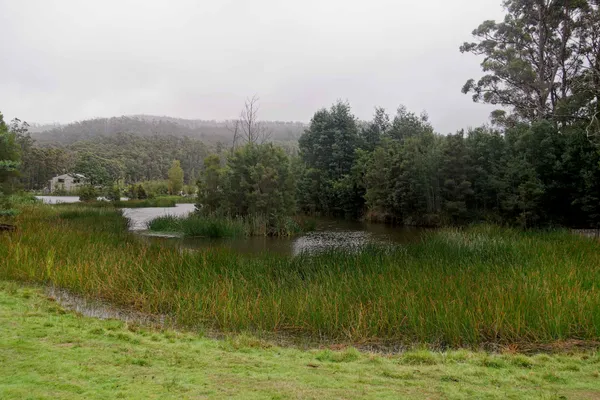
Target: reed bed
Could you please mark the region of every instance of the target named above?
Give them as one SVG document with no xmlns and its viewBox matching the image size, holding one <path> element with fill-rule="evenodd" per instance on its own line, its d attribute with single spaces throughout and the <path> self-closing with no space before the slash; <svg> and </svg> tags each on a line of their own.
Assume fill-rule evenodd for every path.
<svg viewBox="0 0 600 400">
<path fill-rule="evenodd" d="M 172 315 L 182 326 L 220 329 L 224 331 L 286 332 L 321 339 L 355 342 L 393 342 L 397 344 L 427 344 L 432 346 L 473 347 L 490 344 L 532 343 L 538 344 L 571 339 L 600 340 L 600 245 L 597 241 L 563 231 L 525 232 L 491 226 L 480 226 L 462 230 L 447 229 L 430 234 L 420 242 L 401 247 L 367 248 L 361 252 L 346 254 L 339 252 L 290 258 L 276 255 L 244 256 L 229 251 L 209 249 L 186 253 L 172 247 L 143 243 L 126 231 L 127 223 L 118 211 L 35 205 L 25 207 L 15 221 L 20 228 L 15 232 L 0 235 L 0 278 L 35 282 L 62 287 L 82 295 L 99 298 L 146 313 Z"/>
<path fill-rule="evenodd" d="M 168 215 L 155 218 L 148 223 L 148 229 L 152 231 L 163 232 L 180 232 L 185 237 L 230 238 L 256 236 L 271 236 L 286 237 L 293 236 L 301 232 L 305 231 L 305 227 L 310 228 L 309 224 L 305 224 L 289 217 L 280 218 L 274 221 L 264 216 L 233 217 L 218 215 L 203 215 L 198 213 L 194 213 L 185 217 L 170 216 Z"/>
</svg>

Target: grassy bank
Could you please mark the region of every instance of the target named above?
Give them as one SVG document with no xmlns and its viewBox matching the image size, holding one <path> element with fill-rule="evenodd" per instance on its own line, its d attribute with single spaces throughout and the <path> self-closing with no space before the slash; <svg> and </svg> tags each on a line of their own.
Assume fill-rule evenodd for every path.
<svg viewBox="0 0 600 400">
<path fill-rule="evenodd" d="M 172 196 L 168 195 L 170 196 L 160 196 L 155 198 L 159 199 L 163 199 L 172 201 L 176 203 L 177 204 L 194 204 L 198 201 L 196 196 Z"/>
<path fill-rule="evenodd" d="M 288 217 L 282 219 L 274 224 L 269 222 L 267 218 L 259 216 L 234 218 L 216 215 L 210 215 L 206 216 L 197 214 L 193 214 L 186 217 L 164 216 L 156 218 L 148 223 L 148 229 L 152 231 L 163 232 L 180 232 L 186 237 L 208 237 L 212 238 L 262 236 L 269 236 L 286 237 L 295 235 L 310 228 L 309 224 L 300 222 Z"/>
<path fill-rule="evenodd" d="M 177 203 L 175 199 L 166 198 L 160 197 L 152 199 L 144 199 L 142 200 L 138 199 L 134 200 L 134 199 L 124 201 L 120 201 L 112 202 L 113 205 L 118 208 L 132 208 L 155 207 L 174 207 Z"/>
<path fill-rule="evenodd" d="M 290 258 L 272 255 L 252 257 L 221 250 L 182 252 L 175 248 L 144 244 L 125 231 L 126 222 L 116 211 L 44 206 L 25 207 L 16 220 L 19 229 L 15 233 L 0 235 L 0 278 L 53 284 L 87 296 L 103 298 L 115 304 L 154 314 L 169 314 L 184 326 L 212 328 L 227 332 L 246 331 L 296 334 L 313 338 L 351 342 L 423 343 L 436 347 L 475 347 L 492 344 L 509 345 L 516 349 L 572 339 L 592 341 L 600 339 L 600 242 L 563 232 L 527 232 L 484 226 L 463 230 L 442 230 L 421 242 L 394 249 L 371 248 L 355 254 L 334 253 Z"/>
<path fill-rule="evenodd" d="M 476 398 L 499 399 L 587 399 L 599 397 L 600 355 L 592 352 L 540 355 L 491 354 L 461 350 L 445 352 L 414 351 L 386 356 L 358 352 L 351 348 L 332 350 L 327 348 L 305 351 L 292 348 L 279 348 L 247 335 L 234 336 L 225 340 L 213 340 L 194 334 L 158 329 L 112 320 L 104 321 L 80 316 L 63 309 L 36 289 L 0 281 L 0 399 L 34 399 L 171 399 L 198 398 L 281 399 L 304 398 L 333 399 L 389 399 Z"/>
<path fill-rule="evenodd" d="M 153 199 L 142 199 L 144 200 L 137 199 L 114 201 L 106 201 L 102 200 L 74 203 L 57 203 L 55 206 L 69 207 L 74 205 L 78 205 L 87 208 L 135 208 L 158 207 L 175 207 L 177 203 L 174 199 L 160 197 Z"/>
</svg>

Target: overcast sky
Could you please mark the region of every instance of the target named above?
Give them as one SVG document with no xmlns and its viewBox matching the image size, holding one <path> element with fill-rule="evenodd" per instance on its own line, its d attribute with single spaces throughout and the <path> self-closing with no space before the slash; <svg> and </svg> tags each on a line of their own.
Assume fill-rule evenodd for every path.
<svg viewBox="0 0 600 400">
<path fill-rule="evenodd" d="M 239 113 L 245 97 L 256 94 L 261 98 L 261 119 L 308 121 L 316 110 L 339 99 L 349 100 L 356 116 L 366 120 L 372 115 L 374 106 L 383 106 L 392 112 L 401 103 L 416 112 L 427 111 L 436 129 L 442 133 L 487 122 L 491 107 L 474 103 L 459 90 L 467 79 L 481 76 L 478 57 L 458 52 L 462 42 L 471 40 L 471 31 L 484 19 L 502 19 L 501 0 L 307 0 L 299 1 L 277 0 L 164 0 L 0 0 L 0 109 L 8 120 L 15 117 L 31 122 L 69 122 L 82 119 L 144 113 L 187 118 L 228 119 Z"/>
</svg>

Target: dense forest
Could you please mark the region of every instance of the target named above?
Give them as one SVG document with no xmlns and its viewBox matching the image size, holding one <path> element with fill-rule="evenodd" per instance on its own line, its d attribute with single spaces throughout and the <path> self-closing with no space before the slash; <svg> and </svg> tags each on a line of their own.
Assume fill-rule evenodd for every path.
<svg viewBox="0 0 600 400">
<path fill-rule="evenodd" d="M 130 133 L 119 133 L 108 137 L 100 137 L 89 140 L 76 142 L 68 146 L 39 146 L 29 135 L 22 135 L 19 139 L 22 157 L 21 182 L 26 190 L 41 190 L 47 187 L 49 181 L 53 176 L 74 171 L 85 175 L 93 185 L 110 185 L 116 181 L 122 180 L 128 183 L 133 183 L 142 181 L 166 179 L 168 170 L 173 160 L 180 160 L 186 175 L 186 183 L 195 182 L 194 177 L 201 167 L 203 158 L 210 152 L 203 142 L 185 137 L 159 136 L 144 137 Z"/>
<path fill-rule="evenodd" d="M 470 223 L 483 220 L 525 226 L 598 226 L 600 222 L 600 32 L 599 2 L 590 0 L 569 4 L 510 0 L 505 2 L 506 18 L 501 22 L 486 21 L 473 31 L 475 42 L 462 44 L 460 51 L 482 56 L 483 78 L 466 82 L 462 92 L 472 94 L 473 100 L 501 106 L 492 114 L 491 125 L 445 135 L 435 132 L 426 114 L 418 115 L 401 106 L 393 115 L 377 107 L 371 121 L 360 121 L 353 115 L 349 104 L 343 101 L 317 111 L 307 127 L 299 123 L 266 123 L 258 120 L 255 98 L 249 99 L 239 120 L 218 123 L 142 116 L 91 120 L 28 135 L 27 126 L 16 120 L 11 126 L 22 151 L 21 184 L 27 189 L 41 189 L 52 175 L 68 171 L 86 174 L 94 185 L 113 185 L 117 180 L 128 183 L 166 179 L 174 160 L 180 161 L 186 184 L 198 183 L 199 208 L 206 212 L 239 215 L 258 213 L 274 214 L 272 219 L 300 212 L 311 214 L 429 226 Z"/>
<path fill-rule="evenodd" d="M 89 177 L 93 185 L 108 185 L 119 180 L 129 183 L 167 179 L 168 170 L 173 160 L 179 160 L 184 171 L 186 184 L 195 184 L 195 178 L 202 167 L 203 158 L 210 152 L 222 153 L 231 148 L 236 121 L 217 122 L 213 121 L 187 120 L 167 117 L 138 116 L 104 119 L 96 119 L 60 126 L 47 130 L 32 129 L 25 123 L 15 119 L 12 124 L 12 130 L 18 133 L 23 161 L 20 181 L 26 190 L 42 190 L 47 186 L 50 178 L 63 173 L 76 171 Z M 306 125 L 295 122 L 283 122 L 261 121 L 262 127 L 269 135 L 269 141 L 276 143 L 291 154 L 297 152 L 297 139 Z"/>
</svg>

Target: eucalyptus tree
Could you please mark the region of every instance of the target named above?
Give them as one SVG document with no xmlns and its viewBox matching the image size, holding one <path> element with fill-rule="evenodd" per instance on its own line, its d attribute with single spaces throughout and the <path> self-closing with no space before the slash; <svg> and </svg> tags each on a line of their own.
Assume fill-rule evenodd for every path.
<svg viewBox="0 0 600 400">
<path fill-rule="evenodd" d="M 469 79 L 463 87 L 463 92 L 472 94 L 474 101 L 498 105 L 504 107 L 491 114 L 495 121 L 503 124 L 513 125 L 518 121 L 532 122 L 547 119 L 558 125 L 586 122 L 590 128 L 597 129 L 600 112 L 600 38 L 599 28 L 600 24 L 599 0 L 506 0 L 502 3 L 506 13 L 503 22 L 485 21 L 473 31 L 475 42 L 465 43 L 460 47 L 460 51 L 484 56 L 481 66 L 485 75 L 478 80 Z"/>
</svg>

